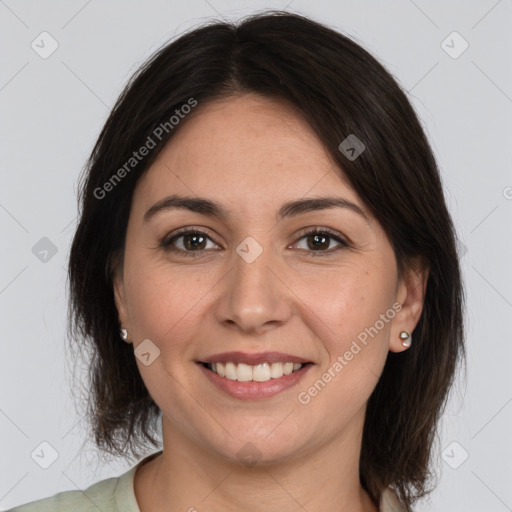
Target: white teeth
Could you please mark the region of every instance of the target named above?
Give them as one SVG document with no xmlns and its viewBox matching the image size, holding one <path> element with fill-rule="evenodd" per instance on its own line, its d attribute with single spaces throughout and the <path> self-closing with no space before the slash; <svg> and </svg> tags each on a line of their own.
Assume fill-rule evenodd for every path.
<svg viewBox="0 0 512 512">
<path fill-rule="evenodd" d="M 212 370 L 217 372 L 220 375 L 218 376 L 225 377 L 226 375 L 226 369 L 225 364 L 221 363 L 216 363 L 216 370 L 212 368 Z"/>
<path fill-rule="evenodd" d="M 271 379 L 277 379 L 284 375 L 288 375 L 302 368 L 303 364 L 290 362 L 283 363 L 279 362 L 273 363 L 263 363 L 253 366 L 242 363 L 236 364 L 232 362 L 223 363 L 220 362 L 216 363 L 211 363 L 208 367 L 220 376 L 232 380 L 237 380 L 241 382 L 255 381 L 258 382 L 265 382 Z"/>
<path fill-rule="evenodd" d="M 229 379 L 230 380 L 237 380 L 237 371 L 236 366 L 233 362 L 230 362 L 226 363 L 225 373 L 225 377 Z"/>
<path fill-rule="evenodd" d="M 272 363 L 271 366 L 270 371 L 272 379 L 273 378 L 279 378 L 283 376 L 283 364 L 281 363 Z"/>
<path fill-rule="evenodd" d="M 252 368 L 252 380 L 259 382 L 264 382 L 270 380 L 271 376 L 270 367 L 268 363 L 264 363 L 257 365 Z"/>
<path fill-rule="evenodd" d="M 241 363 L 240 362 L 237 366 L 236 373 L 236 378 L 238 381 L 245 382 L 252 380 L 253 375 L 252 374 L 252 367 L 248 365 Z"/>
<path fill-rule="evenodd" d="M 293 371 L 293 363 L 289 362 L 288 362 L 283 365 L 283 371 L 284 375 L 288 375 L 292 373 Z"/>
</svg>

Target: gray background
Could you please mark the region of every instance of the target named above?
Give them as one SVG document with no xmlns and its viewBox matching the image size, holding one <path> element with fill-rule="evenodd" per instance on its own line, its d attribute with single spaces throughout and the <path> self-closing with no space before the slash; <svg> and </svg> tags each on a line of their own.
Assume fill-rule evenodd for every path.
<svg viewBox="0 0 512 512">
<path fill-rule="evenodd" d="M 0 72 L 0 228 L 2 243 L 0 275 L 1 344 L 0 373 L 0 506 L 2 510 L 65 490 L 82 489 L 103 478 L 119 475 L 133 465 L 122 460 L 103 465 L 95 463 L 94 447 L 84 444 L 85 435 L 71 390 L 72 362 L 66 349 L 66 265 L 77 212 L 76 199 L 77 178 L 112 105 L 132 72 L 162 43 L 212 17 L 232 19 L 267 7 L 282 8 L 308 15 L 354 37 L 386 65 L 407 91 L 423 122 L 441 168 L 448 203 L 459 233 L 464 277 L 468 298 L 468 374 L 459 378 L 442 421 L 440 438 L 434 452 L 439 483 L 431 498 L 417 507 L 416 511 L 512 511 L 512 442 L 510 438 L 512 413 L 510 319 L 512 311 L 511 239 L 512 197 L 512 72 L 511 68 L 512 0 L 452 1 L 397 0 L 392 2 L 364 1 L 260 1 L 190 0 L 186 2 L 84 1 L 26 1 L 0 0 L 0 45 L 2 49 Z M 59 454 L 53 464 L 44 470 L 31 454 L 45 441 Z M 50 40 L 37 37 L 45 30 L 58 42 L 58 49 L 45 60 L 31 47 L 32 42 L 50 50 Z M 458 56 L 466 40 L 468 49 Z M 449 36 L 455 30 L 463 37 Z"/>
</svg>

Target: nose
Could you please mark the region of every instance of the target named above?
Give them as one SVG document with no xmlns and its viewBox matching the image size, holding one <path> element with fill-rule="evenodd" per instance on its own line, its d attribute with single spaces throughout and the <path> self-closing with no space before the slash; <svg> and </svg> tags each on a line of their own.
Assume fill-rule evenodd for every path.
<svg viewBox="0 0 512 512">
<path fill-rule="evenodd" d="M 286 285 L 283 265 L 279 265 L 278 257 L 270 249 L 264 249 L 258 257 L 253 261 L 249 258 L 245 258 L 234 252 L 232 259 L 232 268 L 220 283 L 221 289 L 221 294 L 216 306 L 216 319 L 226 327 L 249 333 L 261 333 L 282 325 L 289 319 L 292 313 L 292 304 L 293 294 Z"/>
</svg>

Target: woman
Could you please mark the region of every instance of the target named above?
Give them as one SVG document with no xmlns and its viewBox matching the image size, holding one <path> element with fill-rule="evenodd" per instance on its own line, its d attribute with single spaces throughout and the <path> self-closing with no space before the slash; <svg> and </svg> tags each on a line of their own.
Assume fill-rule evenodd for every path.
<svg viewBox="0 0 512 512">
<path fill-rule="evenodd" d="M 82 189 L 80 220 L 70 253 L 71 326 L 76 338 L 92 344 L 90 419 L 97 447 L 116 456 L 138 455 L 148 441 L 157 447 L 157 422 L 161 420 L 163 447 L 120 476 L 96 483 L 85 491 L 68 491 L 12 510 L 21 511 L 66 510 L 139 511 L 143 512 L 220 510 L 271 511 L 410 511 L 412 504 L 429 491 L 431 446 L 458 364 L 463 358 L 463 295 L 454 228 L 445 203 L 437 166 L 415 112 L 394 79 L 371 55 L 347 37 L 302 16 L 270 11 L 250 17 L 239 24 L 213 23 L 186 34 L 163 48 L 138 71 L 119 98 L 90 157 Z"/>
</svg>

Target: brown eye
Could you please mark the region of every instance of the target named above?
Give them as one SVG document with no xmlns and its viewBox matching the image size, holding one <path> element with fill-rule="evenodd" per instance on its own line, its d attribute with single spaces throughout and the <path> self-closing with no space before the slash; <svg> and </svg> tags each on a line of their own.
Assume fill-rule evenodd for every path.
<svg viewBox="0 0 512 512">
<path fill-rule="evenodd" d="M 312 256 L 317 256 L 329 255 L 349 246 L 349 244 L 342 239 L 339 234 L 326 228 L 317 229 L 304 233 L 299 240 L 306 239 L 306 247 L 303 249 Z M 333 240 L 339 245 L 333 248 L 331 246 Z"/>
<path fill-rule="evenodd" d="M 307 236 L 308 244 L 309 248 L 313 250 L 320 249 L 328 249 L 330 244 L 330 237 L 323 234 L 316 234 Z"/>
<path fill-rule="evenodd" d="M 166 251 L 180 253 L 186 256 L 197 256 L 193 253 L 201 253 L 212 247 L 207 247 L 208 241 L 211 241 L 214 245 L 218 247 L 209 236 L 208 236 L 203 232 L 196 230 L 187 230 L 176 233 L 172 237 L 163 239 L 160 245 Z"/>
<path fill-rule="evenodd" d="M 183 240 L 183 244 L 187 250 L 205 249 L 206 238 L 202 234 L 193 233 L 189 234 L 182 235 Z"/>
</svg>

